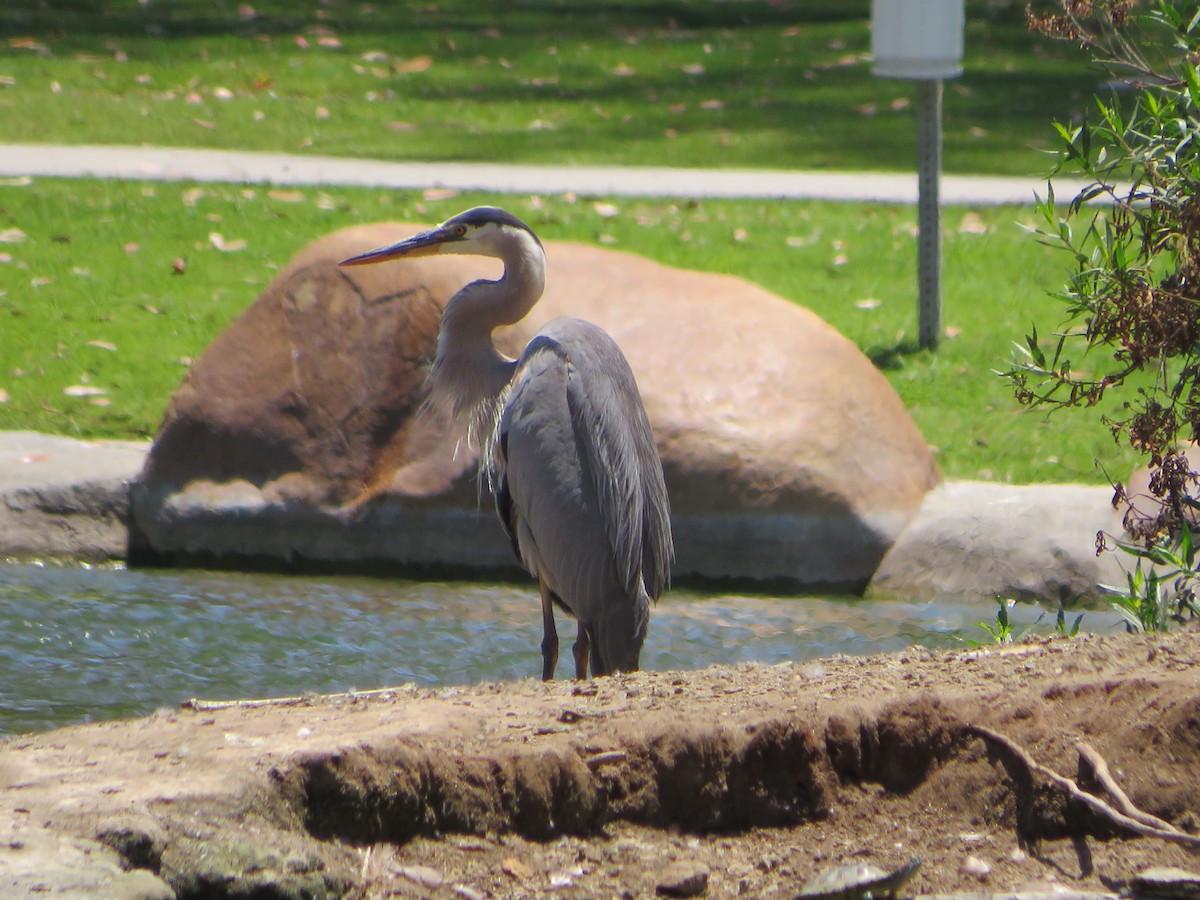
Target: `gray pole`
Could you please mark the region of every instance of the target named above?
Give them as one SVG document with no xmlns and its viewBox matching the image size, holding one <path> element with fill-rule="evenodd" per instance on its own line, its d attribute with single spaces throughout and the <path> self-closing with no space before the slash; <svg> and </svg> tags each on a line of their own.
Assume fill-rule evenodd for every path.
<svg viewBox="0 0 1200 900">
<path fill-rule="evenodd" d="M 919 344 L 922 349 L 934 349 L 938 344 L 941 332 L 941 298 L 940 294 L 941 244 L 939 181 L 941 166 L 942 135 L 941 131 L 942 81 L 938 79 L 917 81 L 918 222 L 919 232 L 918 283 L 919 287 Z"/>
</svg>

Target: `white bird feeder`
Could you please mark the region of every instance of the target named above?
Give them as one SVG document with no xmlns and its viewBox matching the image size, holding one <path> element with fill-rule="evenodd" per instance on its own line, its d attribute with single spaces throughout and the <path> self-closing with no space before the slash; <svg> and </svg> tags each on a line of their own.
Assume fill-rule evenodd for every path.
<svg viewBox="0 0 1200 900">
<path fill-rule="evenodd" d="M 919 293 L 919 341 L 923 349 L 937 346 L 941 331 L 940 261 L 940 212 L 939 187 L 942 141 L 941 125 L 942 79 L 956 77 L 962 73 L 964 18 L 964 0 L 872 0 L 872 49 L 875 75 L 883 77 L 917 80 L 918 157 Z"/>
</svg>

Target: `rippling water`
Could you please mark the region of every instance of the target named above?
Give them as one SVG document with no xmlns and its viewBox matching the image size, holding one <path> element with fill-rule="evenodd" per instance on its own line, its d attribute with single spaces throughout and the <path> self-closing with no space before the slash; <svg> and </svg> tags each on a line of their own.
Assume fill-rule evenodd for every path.
<svg viewBox="0 0 1200 900">
<path fill-rule="evenodd" d="M 71 723 L 140 714 L 190 698 L 262 697 L 390 686 L 409 681 L 430 685 L 515 679 L 540 675 L 541 616 L 537 591 L 517 586 L 421 582 L 351 577 L 304 577 L 200 571 L 0 565 L 0 734 L 36 730 Z M 798 661 L 840 653 L 861 654 L 894 650 L 913 644 L 958 648 L 961 640 L 986 638 L 977 622 L 994 620 L 994 608 L 953 604 L 696 594 L 675 590 L 656 607 L 642 661 L 644 669 L 698 668 L 713 663 Z M 560 678 L 570 675 L 574 624 L 560 619 Z M 1115 616 L 1088 612 L 1084 626 L 1096 631 L 1115 628 Z M 1019 628 L 1037 618 L 1037 609 L 1018 607 L 1012 614 Z M 1051 630 L 1052 614 L 1038 630 Z"/>
</svg>

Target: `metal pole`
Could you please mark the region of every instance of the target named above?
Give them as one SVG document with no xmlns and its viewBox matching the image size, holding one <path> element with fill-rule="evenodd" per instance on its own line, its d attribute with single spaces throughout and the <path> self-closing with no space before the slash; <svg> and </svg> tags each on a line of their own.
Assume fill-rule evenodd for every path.
<svg viewBox="0 0 1200 900">
<path fill-rule="evenodd" d="M 942 80 L 934 79 L 917 81 L 918 169 L 918 216 L 919 238 L 918 278 L 919 292 L 919 344 L 922 349 L 936 349 L 941 335 L 941 305 L 940 286 L 941 264 L 941 237 L 939 183 L 941 164 L 942 136 L 941 130 Z"/>
</svg>

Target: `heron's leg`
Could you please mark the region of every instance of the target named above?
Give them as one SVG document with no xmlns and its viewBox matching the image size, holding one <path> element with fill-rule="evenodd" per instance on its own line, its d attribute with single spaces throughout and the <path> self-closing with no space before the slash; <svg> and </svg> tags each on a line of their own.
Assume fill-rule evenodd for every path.
<svg viewBox="0 0 1200 900">
<path fill-rule="evenodd" d="M 576 679 L 581 680 L 586 679 L 590 652 L 590 635 L 581 621 L 577 629 L 577 637 L 573 647 L 573 651 L 576 667 Z"/>
<path fill-rule="evenodd" d="M 559 652 L 559 642 L 554 618 L 552 593 L 546 582 L 539 577 L 539 583 L 543 616 L 544 635 L 541 647 L 543 658 L 543 670 L 542 681 L 548 681 L 553 680 Z"/>
</svg>

